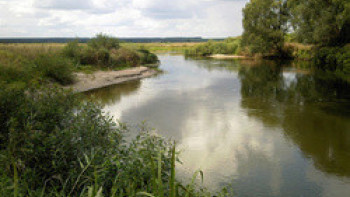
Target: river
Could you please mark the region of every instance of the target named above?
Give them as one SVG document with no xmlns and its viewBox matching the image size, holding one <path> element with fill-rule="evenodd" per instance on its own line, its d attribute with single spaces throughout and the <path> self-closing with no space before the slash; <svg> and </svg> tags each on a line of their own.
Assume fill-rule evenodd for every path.
<svg viewBox="0 0 350 197">
<path fill-rule="evenodd" d="M 226 186 L 237 196 L 350 196 L 350 87 L 347 83 L 326 74 L 304 69 L 306 63 L 291 63 L 287 64 L 265 61 L 187 59 L 181 55 L 160 54 L 161 68 L 165 72 L 156 76 L 138 81 L 129 82 L 93 91 L 88 93 L 104 105 L 104 110 L 120 121 L 131 124 L 146 122 L 149 127 L 155 128 L 159 135 L 176 140 L 181 153 L 182 164 L 177 164 L 178 179 L 189 180 L 195 170 L 201 169 L 204 173 L 204 184 L 212 191 Z"/>
</svg>

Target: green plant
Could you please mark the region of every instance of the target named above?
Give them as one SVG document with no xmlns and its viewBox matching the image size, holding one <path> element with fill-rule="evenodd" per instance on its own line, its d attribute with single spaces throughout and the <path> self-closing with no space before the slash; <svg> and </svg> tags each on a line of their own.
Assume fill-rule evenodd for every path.
<svg viewBox="0 0 350 197">
<path fill-rule="evenodd" d="M 79 64 L 81 56 L 82 51 L 82 47 L 80 45 L 79 47 L 79 42 L 77 39 L 76 41 L 70 42 L 65 46 L 62 50 L 63 55 L 74 60 L 75 62 L 75 63 Z"/>
<path fill-rule="evenodd" d="M 138 195 L 155 196 L 210 196 L 209 192 L 195 184 L 195 176 L 190 185 L 184 186 L 175 179 L 175 165 L 177 158 L 175 144 L 150 132 L 148 128 L 143 125 L 139 127 L 139 135 L 134 139 L 128 142 L 124 140 L 124 134 L 130 130 L 123 124 L 116 125 L 110 117 L 104 115 L 99 106 L 90 102 L 82 103 L 77 96 L 58 88 L 44 88 L 40 87 L 24 88 L 5 86 L 6 88 L 0 89 L 0 109 L 3 113 L 0 117 L 0 193 L 10 196 L 132 196 Z"/>
<path fill-rule="evenodd" d="M 98 34 L 93 38 L 89 40 L 88 45 L 89 46 L 95 49 L 105 48 L 105 49 L 109 50 L 114 49 L 118 49 L 120 46 L 120 41 L 116 38 L 105 35 L 101 33 L 99 34 Z"/>
<path fill-rule="evenodd" d="M 53 79 L 54 80 L 63 85 L 65 85 L 70 84 L 74 82 L 73 68 L 72 64 L 69 60 L 64 58 L 60 56 L 54 55 L 44 54 L 46 55 L 40 55 L 33 61 L 34 65 L 34 70 L 39 73 L 42 76 Z"/>
<path fill-rule="evenodd" d="M 119 48 L 121 49 L 111 51 L 111 58 L 110 63 L 114 66 L 120 67 L 121 66 L 138 66 L 140 63 L 140 56 L 133 50 L 125 48 Z"/>
<path fill-rule="evenodd" d="M 141 64 L 154 64 L 159 62 L 159 61 L 158 57 L 154 54 L 145 49 L 142 49 L 138 50 L 141 61 Z"/>
</svg>

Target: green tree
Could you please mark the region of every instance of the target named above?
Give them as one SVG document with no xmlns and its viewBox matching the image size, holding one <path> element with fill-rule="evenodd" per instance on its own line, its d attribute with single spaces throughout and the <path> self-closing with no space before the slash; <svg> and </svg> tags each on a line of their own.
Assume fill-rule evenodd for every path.
<svg viewBox="0 0 350 197">
<path fill-rule="evenodd" d="M 342 45 L 350 41 L 350 0 L 294 0 L 292 1 L 288 1 L 288 6 L 291 11 L 290 21 L 296 34 L 299 41 L 302 42 L 312 44 L 317 44 L 323 46 Z"/>
<path fill-rule="evenodd" d="M 264 54 L 269 53 L 275 53 L 279 55 L 283 55 L 284 38 L 286 33 L 288 29 L 287 20 L 288 22 L 288 15 L 287 2 L 284 0 L 251 0 L 246 6 L 243 10 L 243 23 L 244 31 L 242 39 L 242 46 L 248 46 L 252 53 L 260 53 Z"/>
</svg>

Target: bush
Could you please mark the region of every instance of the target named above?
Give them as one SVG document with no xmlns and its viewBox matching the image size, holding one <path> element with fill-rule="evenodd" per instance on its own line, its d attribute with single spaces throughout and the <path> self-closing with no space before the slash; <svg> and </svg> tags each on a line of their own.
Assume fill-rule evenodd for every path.
<svg viewBox="0 0 350 197">
<path fill-rule="evenodd" d="M 138 66 L 140 63 L 140 58 L 138 54 L 133 50 L 132 50 L 125 48 L 119 48 L 121 49 L 111 51 L 111 64 L 115 66 Z"/>
<path fill-rule="evenodd" d="M 1 97 L 0 109 L 5 109 L 0 119 L 1 129 L 1 137 L 0 158 L 6 158 L 1 163 L 1 169 L 10 177 L 12 173 L 10 169 L 17 168 L 19 174 L 19 178 L 23 179 L 23 183 L 22 187 L 27 187 L 34 191 L 43 186 L 44 183 L 48 181 L 56 187 L 62 187 L 61 181 L 69 179 L 75 180 L 81 170 L 79 161 L 84 159 L 84 155 L 90 154 L 94 151 L 98 152 L 100 156 L 104 156 L 109 152 L 104 149 L 109 146 L 110 142 L 109 136 L 113 133 L 112 124 L 109 119 L 103 117 L 100 109 L 90 104 L 80 105 L 74 94 L 67 94 L 59 89 L 42 89 L 25 91 L 25 89 L 11 89 L 0 90 L 0 99 Z M 72 185 L 73 181 L 66 184 Z M 120 139 L 114 137 L 114 141 Z"/>
<path fill-rule="evenodd" d="M 89 40 L 88 45 L 89 46 L 95 49 L 99 49 L 104 48 L 108 50 L 114 49 L 118 49 L 120 46 L 120 41 L 116 38 L 112 37 L 102 34 L 97 34 L 96 37 Z"/>
<path fill-rule="evenodd" d="M 72 83 L 74 82 L 73 67 L 70 61 L 62 57 L 55 55 L 51 55 L 47 54 L 45 55 L 41 55 L 37 57 L 34 61 L 34 69 L 35 71 L 40 73 L 40 75 L 54 80 L 59 83 L 63 85 L 67 85 Z"/>
<path fill-rule="evenodd" d="M 240 52 L 240 45 L 241 47 L 240 41 L 241 43 L 240 38 L 229 38 L 222 42 L 219 42 L 209 41 L 203 44 L 198 45 L 193 47 L 189 50 L 186 50 L 185 53 L 186 56 L 209 56 L 213 54 L 239 54 Z"/>
<path fill-rule="evenodd" d="M 314 58 L 314 63 L 316 64 L 317 68 L 328 71 L 335 72 L 342 77 L 349 78 L 350 72 L 350 48 L 349 46 L 346 46 L 342 47 L 323 47 L 316 50 Z"/>
<path fill-rule="evenodd" d="M 0 109 L 2 113 L 0 119 L 0 193 L 7 196 L 134 196 L 139 192 L 147 192 L 156 196 L 204 196 L 211 195 L 205 189 L 194 185 L 183 186 L 175 180 L 175 166 L 176 156 L 174 144 L 156 135 L 148 133 L 146 127 L 139 127 L 140 133 L 135 139 L 127 143 L 123 137 L 127 129 L 124 125 L 116 125 L 111 118 L 103 115 L 101 108 L 90 102 L 81 103 L 79 99 L 74 95 L 57 88 L 50 89 L 46 88 L 32 89 L 6 87 L 0 90 Z"/>
<path fill-rule="evenodd" d="M 70 42 L 63 48 L 62 52 L 64 56 L 72 59 L 76 62 L 74 63 L 79 63 L 80 61 L 82 51 L 82 47 L 78 45 L 80 44 L 79 43 L 77 39 L 76 41 Z"/>
<path fill-rule="evenodd" d="M 149 52 L 150 51 L 143 49 L 139 49 L 141 50 L 138 50 L 141 61 L 141 64 L 155 64 L 159 62 L 159 61 L 158 57 L 154 54 Z"/>
<path fill-rule="evenodd" d="M 83 65 L 96 65 L 104 67 L 106 67 L 110 66 L 110 51 L 109 51 L 105 48 L 94 49 L 94 48 L 88 46 L 88 47 L 83 48 L 81 55 L 80 63 Z"/>
</svg>

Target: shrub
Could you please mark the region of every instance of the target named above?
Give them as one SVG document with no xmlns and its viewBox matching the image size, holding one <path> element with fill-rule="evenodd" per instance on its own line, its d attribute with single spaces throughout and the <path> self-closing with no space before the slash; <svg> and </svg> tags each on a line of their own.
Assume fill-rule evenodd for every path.
<svg viewBox="0 0 350 197">
<path fill-rule="evenodd" d="M 33 78 L 30 74 L 32 65 L 31 62 L 24 58 L 11 52 L 7 51 L 0 51 L 0 81 L 7 82 L 5 83 L 19 82 L 23 82 L 27 83 L 29 81 Z"/>
<path fill-rule="evenodd" d="M 141 50 L 138 50 L 140 56 L 141 62 L 141 64 L 154 64 L 159 62 L 159 61 L 158 57 L 154 54 L 149 52 L 150 51 L 143 49 L 139 49 Z"/>
<path fill-rule="evenodd" d="M 72 59 L 76 62 L 74 63 L 79 63 L 80 61 L 82 51 L 82 47 L 78 45 L 80 44 L 79 43 L 77 39 L 76 41 L 70 42 L 63 48 L 62 52 L 64 56 Z"/>
<path fill-rule="evenodd" d="M 229 38 L 222 42 L 219 42 L 209 41 L 203 44 L 197 45 L 193 47 L 189 50 L 186 50 L 185 53 L 186 56 L 208 56 L 214 54 L 236 54 L 240 53 L 240 38 Z"/>
<path fill-rule="evenodd" d="M 41 88 L 37 89 L 13 88 L 7 87 L 0 90 L 0 109 L 2 113 L 0 119 L 0 193 L 7 196 L 135 196 L 139 192 L 160 196 L 207 196 L 211 194 L 203 188 L 198 187 L 193 183 L 185 187 L 175 180 L 175 171 L 176 153 L 174 144 L 154 134 L 148 133 L 146 126 L 139 127 L 140 134 L 133 140 L 126 142 L 123 137 L 127 129 L 124 125 L 116 125 L 109 117 L 104 115 L 100 107 L 90 102 L 81 103 L 79 98 L 58 88 Z M 219 196 L 225 196 L 221 192 Z"/>
<path fill-rule="evenodd" d="M 90 65 L 97 64 L 98 62 L 96 54 L 96 50 L 91 47 L 84 47 L 82 51 L 81 56 L 80 63 L 84 65 Z"/>
<path fill-rule="evenodd" d="M 45 55 L 41 55 L 37 57 L 34 61 L 35 68 L 34 66 L 35 71 L 39 72 L 41 76 L 43 76 L 54 80 L 63 85 L 65 85 L 70 84 L 74 82 L 73 67 L 70 61 L 62 57 L 55 55 L 51 55 L 47 54 Z"/>
<path fill-rule="evenodd" d="M 114 49 L 118 49 L 120 46 L 120 41 L 116 38 L 112 37 L 102 34 L 97 34 L 95 38 L 92 38 L 92 39 L 88 41 L 88 46 L 93 47 L 91 48 L 97 49 L 104 48 L 108 50 Z"/>
<path fill-rule="evenodd" d="M 121 49 L 111 51 L 111 64 L 115 66 L 138 66 L 140 63 L 140 58 L 138 54 L 133 50 L 125 48 L 119 48 Z"/>
<path fill-rule="evenodd" d="M 96 49 L 89 46 L 84 48 L 83 49 L 81 55 L 80 63 L 83 65 L 94 65 L 105 66 L 109 66 L 110 58 L 110 52 L 105 48 L 100 48 Z"/>
</svg>

